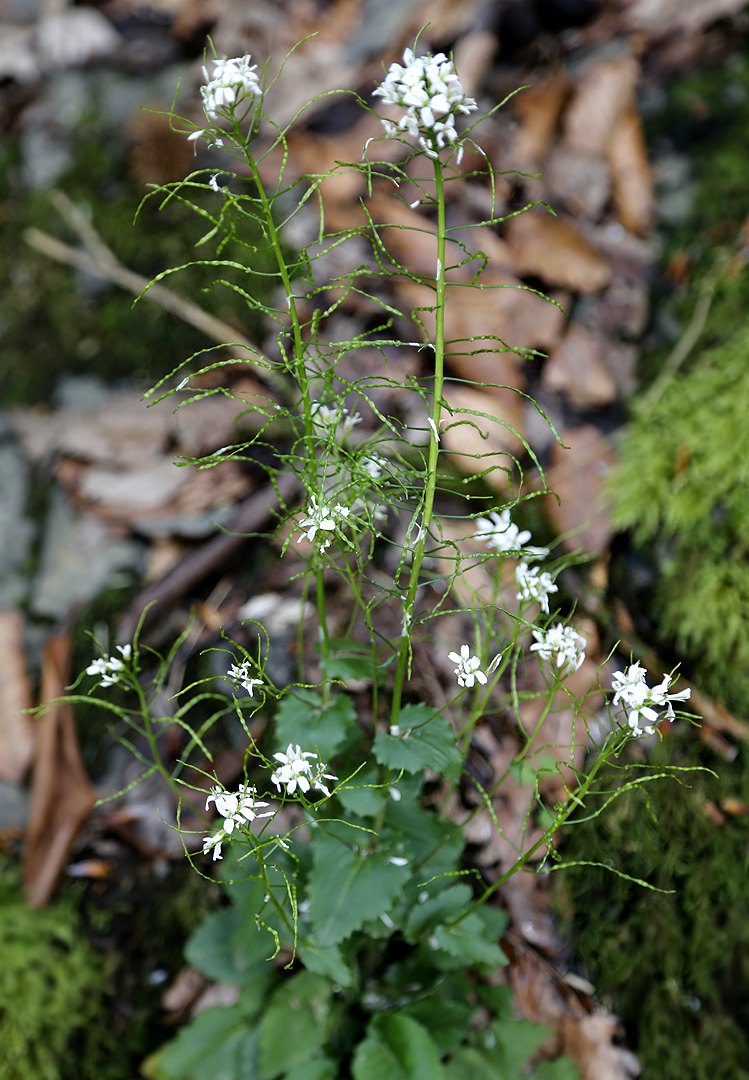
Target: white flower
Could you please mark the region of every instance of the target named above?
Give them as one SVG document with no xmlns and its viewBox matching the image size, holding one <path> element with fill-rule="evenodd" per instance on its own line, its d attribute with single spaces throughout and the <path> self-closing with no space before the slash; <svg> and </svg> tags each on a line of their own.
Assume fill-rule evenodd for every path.
<svg viewBox="0 0 749 1080">
<path fill-rule="evenodd" d="M 625 672 L 615 672 L 611 682 L 614 693 L 613 702 L 614 706 L 621 705 L 629 727 L 635 735 L 652 735 L 659 717 L 659 711 L 665 707 L 665 718 L 671 721 L 675 719 L 672 701 L 685 701 L 692 695 L 689 688 L 669 695 L 668 689 L 674 678 L 670 675 L 666 675 L 660 684 L 653 688 L 648 687 L 646 680 L 647 671 L 636 662 L 627 668 Z"/>
<path fill-rule="evenodd" d="M 245 99 L 262 95 L 256 72 L 257 65 L 250 65 L 250 54 L 235 59 L 218 58 L 213 60 L 214 69 L 212 79 L 204 66 L 203 71 L 206 83 L 201 89 L 204 112 L 209 119 L 216 121 L 221 116 L 230 117 L 232 109 Z M 192 137 L 197 137 L 198 133 L 194 133 Z"/>
<path fill-rule="evenodd" d="M 227 673 L 227 677 L 232 679 L 239 683 L 252 698 L 254 695 L 254 687 L 263 685 L 263 680 L 250 677 L 250 663 L 246 658 L 240 665 L 235 664 L 231 665 Z"/>
<path fill-rule="evenodd" d="M 218 182 L 218 174 L 213 174 L 210 178 L 208 182 L 209 187 L 215 192 L 218 193 L 222 190 Z"/>
<path fill-rule="evenodd" d="M 257 799 L 255 788 L 249 785 L 242 784 L 236 793 L 229 792 L 218 786 L 213 787 L 206 800 L 206 811 L 212 801 L 223 820 L 222 828 L 212 836 L 204 838 L 203 854 L 213 850 L 213 860 L 221 859 L 221 847 L 231 836 L 235 830 L 259 818 L 273 817 L 273 811 L 258 814 L 258 808 L 268 806 L 268 803 Z"/>
<path fill-rule="evenodd" d="M 517 597 L 521 600 L 534 600 L 539 604 L 542 612 L 549 613 L 549 595 L 558 591 L 558 587 L 554 584 L 552 576 L 547 572 L 542 572 L 538 566 L 530 567 L 526 560 L 522 560 L 515 569 L 515 576 L 518 589 Z"/>
<path fill-rule="evenodd" d="M 488 517 L 480 517 L 475 520 L 478 531 L 475 535 L 477 539 L 484 541 L 493 550 L 501 554 L 513 554 L 517 557 L 523 556 L 526 560 L 529 558 L 542 557 L 548 553 L 547 549 L 526 546 L 531 537 L 530 530 L 520 530 L 511 520 L 509 509 L 505 509 L 500 512 L 491 512 Z"/>
<path fill-rule="evenodd" d="M 448 654 L 448 658 L 457 665 L 455 669 L 458 685 L 462 687 L 472 687 L 476 681 L 483 685 L 487 683 L 487 676 L 480 668 L 480 658 L 471 655 L 468 643 L 461 646 L 460 654 L 453 652 Z"/>
<path fill-rule="evenodd" d="M 386 464 L 386 460 L 381 454 L 374 453 L 363 457 L 358 461 L 362 469 L 371 479 L 376 480 L 382 476 L 384 467 Z"/>
<path fill-rule="evenodd" d="M 339 503 L 332 506 L 322 502 L 318 503 L 316 497 L 312 496 L 306 510 L 307 516 L 300 521 L 299 526 L 308 540 L 313 543 L 318 532 L 328 533 L 335 530 L 338 521 L 347 519 L 351 512 L 349 508 Z M 331 542 L 331 537 L 323 536 L 317 540 L 320 552 L 325 551 Z M 304 537 L 299 537 L 299 541 Z"/>
<path fill-rule="evenodd" d="M 292 795 L 297 787 L 306 794 L 313 786 L 329 797 L 330 793 L 326 786 L 322 783 L 323 779 L 337 780 L 336 776 L 325 772 L 326 766 L 320 762 L 315 766 L 314 771 L 310 759 L 318 759 L 318 754 L 310 752 L 302 752 L 300 745 L 289 744 L 285 753 L 274 753 L 274 758 L 281 763 L 281 768 L 271 775 L 271 780 L 280 790 L 283 784 L 286 788 L 287 794 Z"/>
<path fill-rule="evenodd" d="M 534 629 L 532 632 L 537 641 L 530 646 L 530 651 L 537 651 L 540 658 L 555 663 L 560 677 L 579 669 L 585 658 L 586 640 L 571 627 L 559 623 L 542 631 Z"/>
<path fill-rule="evenodd" d="M 99 686 L 108 687 L 117 684 L 120 680 L 120 673 L 125 669 L 125 663 L 131 659 L 132 653 L 131 645 L 117 646 L 121 658 L 113 656 L 104 656 L 93 661 L 86 669 L 86 674 L 99 677 Z"/>
<path fill-rule="evenodd" d="M 436 158 L 443 147 L 456 142 L 455 116 L 460 113 L 467 114 L 477 108 L 476 102 L 464 93 L 452 62 L 442 53 L 417 58 L 411 48 L 404 51 L 403 64 L 393 63 L 381 85 L 376 88 L 373 95 L 382 97 L 385 103 L 406 108 L 405 115 L 395 124 L 388 120 L 382 120 L 386 133 L 393 136 L 407 136 L 409 140 L 416 140 L 429 157 Z"/>
<path fill-rule="evenodd" d="M 332 434 L 338 442 L 344 442 L 355 426 L 361 422 L 361 416 L 356 412 L 350 414 L 348 409 L 342 406 L 331 407 L 318 402 L 313 402 L 311 406 L 311 419 L 316 434 L 321 438 L 329 438 Z"/>
</svg>

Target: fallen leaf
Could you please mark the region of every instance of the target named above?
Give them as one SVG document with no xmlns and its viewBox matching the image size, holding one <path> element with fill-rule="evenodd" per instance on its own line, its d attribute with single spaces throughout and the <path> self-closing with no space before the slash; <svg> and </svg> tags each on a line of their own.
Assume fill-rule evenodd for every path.
<svg viewBox="0 0 749 1080">
<path fill-rule="evenodd" d="M 631 1080 L 641 1073 L 641 1066 L 633 1053 L 625 1048 L 614 1044 L 614 1039 L 620 1036 L 617 1020 L 609 1014 L 596 1014 L 580 1017 L 562 1017 L 561 1030 L 563 1042 L 563 1052 L 571 1058 L 579 1068 L 583 1080 Z"/>
<path fill-rule="evenodd" d="M 613 201 L 622 225 L 629 231 L 642 236 L 646 235 L 652 227 L 655 213 L 655 201 L 652 177 L 640 116 L 635 107 L 631 106 L 622 112 L 616 123 L 608 151 L 608 159 L 610 164 Z"/>
<path fill-rule="evenodd" d="M 445 320 L 446 350 L 450 366 L 460 378 L 485 384 L 489 390 L 492 385 L 510 385 L 522 389 L 525 381 L 521 371 L 523 360 L 511 349 L 547 351 L 557 344 L 567 317 L 559 307 L 521 285 L 518 279 L 507 273 L 492 271 L 482 275 L 480 288 L 449 287 Z M 435 323 L 434 311 L 426 310 L 434 304 L 434 292 L 425 286 L 403 281 L 397 292 L 422 323 L 429 339 L 434 341 Z"/>
<path fill-rule="evenodd" d="M 451 385 L 444 388 L 443 396 L 450 411 L 443 412 L 443 427 L 440 438 L 442 447 L 450 454 L 451 459 L 460 471 L 471 476 L 485 474 L 485 481 L 496 490 L 505 493 L 509 486 L 508 470 L 513 475 L 515 471 L 514 460 L 524 457 L 525 449 L 520 437 L 522 433 L 523 399 L 511 391 L 505 391 L 502 397 L 466 387 Z"/>
<path fill-rule="evenodd" d="M 475 97 L 480 93 L 488 70 L 499 48 L 499 42 L 496 34 L 488 29 L 471 29 L 459 39 L 454 50 L 455 69 L 460 73 L 461 84 L 466 95 Z"/>
<path fill-rule="evenodd" d="M 47 903 L 64 868 L 76 834 L 94 806 L 96 794 L 84 770 L 77 741 L 72 707 L 59 699 L 64 693 L 69 677 L 71 643 L 69 635 L 62 633 L 50 639 L 44 650 L 40 704 L 54 703 L 36 721 L 36 758 L 33 772 L 30 811 L 24 856 L 24 882 L 28 892 L 28 901 L 31 906 L 40 907 Z"/>
<path fill-rule="evenodd" d="M 608 163 L 602 155 L 580 150 L 560 143 L 552 152 L 544 168 L 543 173 L 551 200 L 556 205 L 558 200 L 575 217 L 582 216 L 596 222 L 602 215 L 611 196 L 611 181 Z"/>
<path fill-rule="evenodd" d="M 582 550 L 589 554 L 595 554 L 607 547 L 613 534 L 608 507 L 606 488 L 607 477 L 615 462 L 615 456 L 607 441 L 597 428 L 589 425 L 561 431 L 561 436 L 567 450 L 554 442 L 551 454 L 551 465 L 546 475 L 548 489 L 559 497 L 560 503 L 552 494 L 545 496 L 546 509 L 567 550 Z"/>
<path fill-rule="evenodd" d="M 623 55 L 591 64 L 579 80 L 572 100 L 565 113 L 564 120 L 564 139 L 572 149 L 603 156 L 607 153 L 619 118 L 632 103 L 639 79 L 640 65 L 633 56 Z"/>
<path fill-rule="evenodd" d="M 571 322 L 558 348 L 554 350 L 543 368 L 542 385 L 545 389 L 562 392 L 573 406 L 582 410 L 602 408 L 614 402 L 617 396 L 616 383 L 605 361 L 606 341 L 590 332 L 578 323 Z"/>
<path fill-rule="evenodd" d="M 543 159 L 549 152 L 560 117 L 568 99 L 572 83 L 565 69 L 559 69 L 547 78 L 524 90 L 513 99 L 514 111 L 520 122 L 516 136 L 508 157 L 514 166 L 522 169 Z"/>
<path fill-rule="evenodd" d="M 737 13 L 745 7 L 746 0 L 636 0 L 630 6 L 626 17 L 628 26 L 655 35 L 673 34 L 678 30 L 688 35 L 696 32 L 710 23 Z"/>
<path fill-rule="evenodd" d="M 513 253 L 518 274 L 538 277 L 547 284 L 568 288 L 583 294 L 596 293 L 608 285 L 612 276 L 612 270 L 605 256 L 587 240 L 573 220 L 544 213 L 529 211 L 511 220 L 507 226 L 507 240 Z"/>
<path fill-rule="evenodd" d="M 29 716 L 23 713 L 32 706 L 30 681 L 26 666 L 24 640 L 25 622 L 22 614 L 17 611 L 0 611 L 0 778 L 14 784 L 20 784 L 32 760 L 34 751 L 33 722 Z"/>
</svg>

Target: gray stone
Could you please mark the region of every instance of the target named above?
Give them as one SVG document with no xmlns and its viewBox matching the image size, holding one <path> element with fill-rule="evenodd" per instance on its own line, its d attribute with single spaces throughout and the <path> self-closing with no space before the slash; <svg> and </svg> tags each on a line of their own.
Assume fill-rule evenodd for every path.
<svg viewBox="0 0 749 1080">
<path fill-rule="evenodd" d="M 74 512 L 65 493 L 56 487 L 51 498 L 45 530 L 40 571 L 33 587 L 32 612 L 60 620 L 65 617 L 73 605 L 89 603 L 106 587 L 125 586 L 129 581 L 129 575 L 142 570 L 143 548 L 138 542 L 113 535 L 105 523 L 91 514 L 80 515 Z"/>
</svg>

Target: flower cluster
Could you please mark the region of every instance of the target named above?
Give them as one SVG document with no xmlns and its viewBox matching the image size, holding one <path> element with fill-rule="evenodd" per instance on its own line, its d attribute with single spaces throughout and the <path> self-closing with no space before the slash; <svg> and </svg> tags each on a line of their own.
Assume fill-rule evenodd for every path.
<svg viewBox="0 0 749 1080">
<path fill-rule="evenodd" d="M 300 521 L 299 526 L 304 534 L 297 539 L 301 541 L 304 537 L 313 543 L 318 533 L 322 534 L 317 541 L 320 553 L 324 552 L 330 545 L 331 537 L 323 534 L 333 532 L 336 528 L 338 523 L 348 518 L 351 512 L 350 508 L 338 503 L 331 505 L 319 501 L 312 495 L 306 510 L 306 516 Z"/>
<path fill-rule="evenodd" d="M 273 811 L 262 813 L 257 812 L 258 807 L 265 807 L 269 804 L 256 798 L 256 789 L 249 785 L 241 785 L 236 793 L 227 792 L 219 787 L 213 787 L 206 801 L 206 811 L 212 801 L 223 820 L 222 828 L 214 835 L 204 838 L 203 847 L 204 855 L 212 850 L 214 860 L 222 858 L 221 852 L 222 844 L 230 838 L 236 829 L 243 827 L 258 818 L 273 817 Z"/>
<path fill-rule="evenodd" d="M 623 672 L 615 672 L 612 681 L 612 687 L 614 691 L 613 704 L 621 707 L 626 716 L 627 723 L 635 735 L 652 735 L 661 709 L 666 709 L 664 718 L 673 721 L 675 717 L 672 701 L 686 701 L 691 695 L 690 688 L 674 693 L 667 693 L 674 677 L 667 674 L 659 685 L 652 688 L 648 687 L 646 680 L 647 671 L 636 661 Z"/>
<path fill-rule="evenodd" d="M 542 572 L 538 566 L 530 567 L 527 561 L 523 560 L 516 566 L 515 575 L 518 588 L 518 600 L 533 600 L 537 602 L 543 612 L 549 614 L 549 595 L 558 591 L 558 587 L 554 584 L 551 574 L 547 572 Z"/>
<path fill-rule="evenodd" d="M 539 658 L 555 663 L 560 678 L 579 669 L 585 658 L 586 640 L 570 626 L 558 623 L 543 630 L 533 630 L 532 634 L 536 641 L 530 647 L 530 651 L 538 651 Z"/>
<path fill-rule="evenodd" d="M 261 90 L 256 73 L 257 65 L 250 65 L 251 56 L 248 54 L 242 57 L 230 59 L 218 58 L 213 60 L 214 69 L 212 79 L 209 75 L 207 68 L 202 69 L 207 84 L 201 87 L 201 93 L 205 115 L 215 122 L 221 115 L 228 116 L 232 108 L 248 97 L 260 96 Z"/>
<path fill-rule="evenodd" d="M 227 673 L 227 677 L 237 682 L 243 687 L 250 697 L 254 697 L 254 688 L 263 684 L 262 680 L 251 677 L 250 661 L 246 659 L 240 664 L 235 664 L 231 665 Z"/>
<path fill-rule="evenodd" d="M 528 544 L 532 534 L 527 530 L 521 530 L 512 522 L 509 510 L 505 509 L 500 512 L 491 512 L 488 517 L 480 517 L 476 519 L 477 532 L 476 538 L 485 542 L 488 547 L 499 554 L 512 554 L 518 557 L 524 557 L 526 561 L 530 558 L 543 558 L 549 551 L 545 548 L 535 547 Z"/>
<path fill-rule="evenodd" d="M 132 653 L 131 645 L 117 646 L 121 657 L 105 656 L 94 660 L 86 669 L 86 674 L 99 677 L 99 685 L 104 688 L 117 684 L 120 680 L 120 676 L 125 667 L 125 663 L 131 659 Z"/>
<path fill-rule="evenodd" d="M 242 100 L 261 96 L 262 92 L 256 73 L 256 65 L 250 65 L 251 56 L 247 55 L 233 59 L 217 58 L 213 60 L 214 69 L 212 79 L 206 67 L 202 69 L 206 84 L 200 88 L 204 112 L 209 120 L 215 123 L 221 118 L 231 119 L 233 110 Z M 222 140 L 201 128 L 189 134 L 188 139 L 192 141 L 202 137 L 219 146 L 223 145 Z"/>
<path fill-rule="evenodd" d="M 457 141 L 458 135 L 455 125 L 455 116 L 460 113 L 467 114 L 478 108 L 475 100 L 464 93 L 452 62 L 443 53 L 416 57 L 412 49 L 406 49 L 403 58 L 404 64 L 392 63 L 383 82 L 374 92 L 374 96 L 382 97 L 385 103 L 406 108 L 406 113 L 396 124 L 384 119 L 383 124 L 388 135 L 404 134 L 415 140 L 429 157 L 437 159 L 440 149 Z"/>
<path fill-rule="evenodd" d="M 470 688 L 477 682 L 482 685 L 486 684 L 489 676 L 494 672 L 501 658 L 501 653 L 494 657 L 487 669 L 486 673 L 481 670 L 481 662 L 478 656 L 471 655 L 469 645 L 465 644 L 461 646 L 460 653 L 452 652 L 448 654 L 448 658 L 456 665 L 455 672 L 459 686 Z"/>
<path fill-rule="evenodd" d="M 292 795 L 297 788 L 306 795 L 312 787 L 323 792 L 326 796 L 330 796 L 330 792 L 323 782 L 324 779 L 337 780 L 336 776 L 325 771 L 327 766 L 320 762 L 313 768 L 310 760 L 319 758 L 316 753 L 308 752 L 302 752 L 300 746 L 289 744 L 285 753 L 274 753 L 274 758 L 281 763 L 281 767 L 271 776 L 271 781 L 281 790 L 282 785 L 286 787 L 287 794 Z"/>
</svg>

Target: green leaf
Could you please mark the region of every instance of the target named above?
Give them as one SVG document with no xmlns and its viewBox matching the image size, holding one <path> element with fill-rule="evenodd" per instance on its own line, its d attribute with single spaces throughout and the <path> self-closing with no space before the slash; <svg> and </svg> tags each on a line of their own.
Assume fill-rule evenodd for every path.
<svg viewBox="0 0 749 1080">
<path fill-rule="evenodd" d="M 428 1030 L 440 1054 L 447 1054 L 457 1049 L 465 1039 L 471 1018 L 476 1011 L 476 1005 L 469 1003 L 472 987 L 468 979 L 460 975 L 437 978 L 434 990 L 426 995 L 410 1003 L 400 1010 L 400 1015 L 409 1016 L 418 1021 Z"/>
<path fill-rule="evenodd" d="M 388 1014 L 376 1017 L 369 1025 L 367 1038 L 357 1048 L 352 1069 L 354 1080 L 442 1080 L 444 1072 L 439 1053 L 427 1030 L 417 1021 L 405 1015 Z"/>
<path fill-rule="evenodd" d="M 445 1080 L 500 1080 L 516 1080 L 516 1078 L 496 1071 L 496 1067 L 486 1056 L 482 1051 L 474 1047 L 461 1047 L 451 1058 L 447 1063 L 445 1069 Z"/>
<path fill-rule="evenodd" d="M 185 959 L 200 972 L 217 981 L 229 983 L 242 983 L 255 976 L 257 970 L 273 952 L 275 947 L 273 937 L 253 924 L 246 924 L 238 908 L 227 908 L 209 915 L 189 940 L 185 948 Z"/>
<path fill-rule="evenodd" d="M 374 756 L 379 763 L 396 771 L 403 770 L 410 773 L 420 773 L 426 768 L 441 773 L 445 778 L 458 782 L 462 771 L 462 757 L 456 745 L 455 736 L 449 724 L 441 714 L 435 713 L 423 703 L 407 707 L 401 711 L 399 725 L 403 734 L 397 737 L 385 732 L 378 733 L 374 741 L 373 748 Z"/>
<path fill-rule="evenodd" d="M 149 1061 L 150 1074 L 162 1080 L 261 1080 L 257 1069 L 258 1031 L 252 1027 L 246 1014 L 239 1005 L 229 1008 L 217 1008 L 206 1010 L 178 1033 L 177 1037 Z"/>
<path fill-rule="evenodd" d="M 359 771 L 351 781 L 352 786 L 340 789 L 337 793 L 337 797 L 344 808 L 354 814 L 363 818 L 376 816 L 385 804 L 388 797 L 385 787 L 368 785 L 378 785 L 379 779 L 377 772 L 374 768 L 366 768 Z"/>
<path fill-rule="evenodd" d="M 484 922 L 477 912 L 468 916 L 454 926 L 438 926 L 429 941 L 442 952 L 435 960 L 441 966 L 452 968 L 463 966 L 476 966 L 493 969 L 507 964 L 507 959 L 501 949 L 492 938 L 488 937 Z"/>
<path fill-rule="evenodd" d="M 552 1061 L 542 1062 L 536 1068 L 534 1074 L 535 1080 L 580 1080 L 581 1076 L 580 1071 L 571 1059 L 567 1057 L 562 1057 Z"/>
<path fill-rule="evenodd" d="M 411 874 L 409 866 L 401 867 L 391 863 L 387 852 L 364 853 L 347 846 L 334 836 L 321 834 L 315 846 L 314 861 L 308 888 L 310 915 L 318 944 L 324 947 L 339 943 L 369 920 L 387 911 Z M 350 835 L 355 838 L 358 834 L 350 829 Z M 369 838 L 365 832 L 358 836 Z"/>
<path fill-rule="evenodd" d="M 333 945 L 322 948 L 315 943 L 300 943 L 298 947 L 298 957 L 307 969 L 319 975 L 324 976 L 343 987 L 351 987 L 353 980 L 353 973 L 344 960 L 338 945 Z"/>
<path fill-rule="evenodd" d="M 321 1058 L 306 1063 L 290 1070 L 285 1076 L 285 1080 L 337 1080 L 338 1070 L 336 1063 L 327 1058 Z"/>
<path fill-rule="evenodd" d="M 410 912 L 406 926 L 406 938 L 414 943 L 423 932 L 436 924 L 456 915 L 473 900 L 473 892 L 469 884 L 461 883 L 444 888 L 444 879 L 432 883 L 438 890 L 435 895 L 429 897 L 422 903 L 418 903 Z"/>
<path fill-rule="evenodd" d="M 352 701 L 346 694 L 336 694 L 326 706 L 315 692 L 302 690 L 288 695 L 281 701 L 276 716 L 276 743 L 284 753 L 289 744 L 300 745 L 304 751 L 316 751 L 323 762 L 327 763 L 350 736 L 359 731 L 356 711 Z"/>
<path fill-rule="evenodd" d="M 420 880 L 425 883 L 437 875 L 449 873 L 457 869 L 465 843 L 462 833 L 453 823 L 439 820 L 436 815 L 424 809 L 415 798 L 405 796 L 398 802 L 389 801 L 386 813 L 386 820 L 394 833 L 399 834 L 407 841 L 412 851 L 414 862 L 419 865 Z M 431 890 L 446 887 L 450 882 L 450 878 L 442 881 L 434 881 L 427 887 Z"/>
<path fill-rule="evenodd" d="M 327 678 L 340 680 L 344 682 L 366 680 L 370 682 L 376 677 L 381 684 L 387 675 L 385 669 L 379 665 L 370 648 L 360 642 L 345 638 L 334 638 L 329 640 L 330 656 L 320 659 L 320 666 Z"/>
<path fill-rule="evenodd" d="M 327 1036 L 332 988 L 328 980 L 309 971 L 301 971 L 288 979 L 276 990 L 260 1023 L 259 1038 L 259 1080 L 272 1080 L 291 1069 L 310 1063 Z"/>
</svg>

